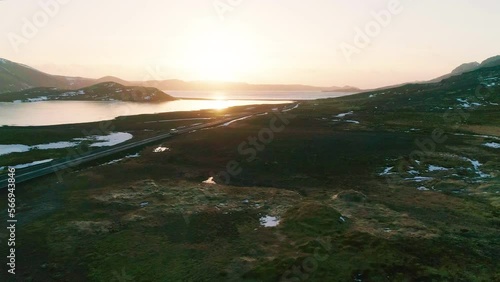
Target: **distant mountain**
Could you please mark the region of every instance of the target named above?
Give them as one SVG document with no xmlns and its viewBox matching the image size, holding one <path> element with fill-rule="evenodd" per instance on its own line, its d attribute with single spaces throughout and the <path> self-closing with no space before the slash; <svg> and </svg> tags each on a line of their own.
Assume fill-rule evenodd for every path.
<svg viewBox="0 0 500 282">
<path fill-rule="evenodd" d="M 440 82 L 445 79 L 468 72 L 476 70 L 483 68 L 488 68 L 493 67 L 500 66 L 500 56 L 495 56 L 485 60 L 481 63 L 475 62 L 467 63 L 463 64 L 456 68 L 450 73 L 429 81 L 427 81 L 424 83 Z"/>
<path fill-rule="evenodd" d="M 480 64 L 479 68 L 488 68 L 493 67 L 500 66 L 500 55 L 498 55 L 490 58 L 484 61 Z"/>
<path fill-rule="evenodd" d="M 337 87 L 333 86 L 335 87 L 326 88 L 328 89 L 323 89 L 323 92 L 361 92 L 362 90 L 356 87 L 351 86 Z"/>
<path fill-rule="evenodd" d="M 339 87 L 333 86 L 328 88 L 296 84 L 253 84 L 237 82 L 223 82 L 195 81 L 189 82 L 175 79 L 163 80 L 139 81 L 128 81 L 112 76 L 108 76 L 98 79 L 52 75 L 39 71 L 28 66 L 17 63 L 4 59 L 0 59 L 0 93 L 15 92 L 38 87 L 50 87 L 68 90 L 76 90 L 96 84 L 104 82 L 114 82 L 126 86 L 131 86 L 135 85 L 147 87 L 154 87 L 163 90 L 194 91 L 210 90 L 229 91 L 318 91 L 324 90 L 348 92 L 358 92 L 360 89 L 353 87 Z"/>
<path fill-rule="evenodd" d="M 0 96 L 0 102 L 26 102 L 49 101 L 119 101 L 142 102 L 152 103 L 159 102 L 171 101 L 176 99 L 155 88 L 138 86 L 126 86 L 113 82 L 106 82 L 75 90 L 65 90 L 57 88 L 51 88 L 43 87 L 33 88 L 16 92 L 6 93 Z"/>
<path fill-rule="evenodd" d="M 472 71 L 476 69 L 480 66 L 480 63 L 476 62 L 470 62 L 472 63 L 467 63 L 463 64 L 456 68 L 451 72 L 451 75 L 459 75 L 469 71 Z"/>
<path fill-rule="evenodd" d="M 35 87 L 62 87 L 66 85 L 63 79 L 44 73 L 27 66 L 9 61 L 4 59 L 0 59 L 0 93 L 23 90 Z"/>
<path fill-rule="evenodd" d="M 480 63 L 477 62 L 465 63 L 452 70 L 451 73 L 447 74 L 431 80 L 425 81 L 420 81 L 408 82 L 394 85 L 386 86 L 368 90 L 364 90 L 363 92 L 383 90 L 404 86 L 409 85 L 413 85 L 433 83 L 438 83 L 452 77 L 459 76 L 466 73 L 478 70 L 494 67 L 500 66 L 500 56 L 494 56 Z"/>
</svg>

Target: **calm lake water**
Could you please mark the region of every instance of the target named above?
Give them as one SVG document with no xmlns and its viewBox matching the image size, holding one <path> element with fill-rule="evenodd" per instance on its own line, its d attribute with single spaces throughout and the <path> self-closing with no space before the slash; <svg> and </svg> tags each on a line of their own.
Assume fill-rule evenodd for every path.
<svg viewBox="0 0 500 282">
<path fill-rule="evenodd" d="M 205 109 L 221 109 L 234 106 L 238 106 L 264 104 L 278 104 L 291 103 L 292 101 L 284 100 L 274 101 L 252 100 L 178 100 L 176 101 L 155 104 L 120 102 L 101 102 L 79 101 L 50 101 L 27 103 L 0 103 L 0 125 L 32 126 L 53 125 L 92 122 L 113 119 L 120 116 L 182 111 L 195 111 Z"/>
<path fill-rule="evenodd" d="M 172 96 L 179 98 L 215 99 L 239 99 L 262 100 L 310 100 L 328 98 L 333 98 L 356 94 L 351 92 L 331 92 L 309 91 L 232 91 L 228 92 L 220 91 L 179 91 L 163 90 L 167 93 Z"/>
<path fill-rule="evenodd" d="M 233 91 L 229 92 L 217 91 L 168 91 L 164 91 L 174 97 L 190 99 L 155 104 L 120 102 L 62 101 L 48 101 L 28 103 L 0 103 L 0 126 L 6 125 L 17 126 L 37 126 L 92 122 L 113 119 L 120 116 L 182 111 L 195 111 L 205 109 L 221 109 L 234 106 L 265 104 L 277 104 L 290 103 L 294 100 L 312 100 L 316 99 L 340 97 L 353 94 L 340 92 L 296 91 Z M 198 99 L 214 99 L 212 100 L 196 100 Z"/>
</svg>

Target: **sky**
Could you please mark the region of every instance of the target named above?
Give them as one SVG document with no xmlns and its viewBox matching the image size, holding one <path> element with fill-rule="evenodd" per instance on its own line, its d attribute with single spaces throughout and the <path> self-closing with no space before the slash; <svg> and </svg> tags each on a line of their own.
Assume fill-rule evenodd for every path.
<svg viewBox="0 0 500 282">
<path fill-rule="evenodd" d="M 492 0 L 318 0 L 312 1 L 294 0 L 280 1 L 258 0 L 22 0 L 2 0 L 0 4 L 0 57 L 34 67 L 48 73 L 96 78 L 111 75 L 130 80 L 166 79 L 240 81 L 255 83 L 307 84 L 320 86 L 347 85 L 369 88 L 434 78 L 449 72 L 462 63 L 482 60 L 500 53 L 500 36 L 498 36 L 500 1 Z"/>
</svg>

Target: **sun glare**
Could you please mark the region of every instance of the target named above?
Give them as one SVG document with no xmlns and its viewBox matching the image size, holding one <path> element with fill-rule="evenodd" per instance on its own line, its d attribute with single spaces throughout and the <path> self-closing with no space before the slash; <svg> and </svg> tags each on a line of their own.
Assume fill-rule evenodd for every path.
<svg viewBox="0 0 500 282">
<path fill-rule="evenodd" d="M 252 41 L 248 38 L 244 38 L 236 32 L 214 30 L 203 33 L 199 33 L 193 36 L 186 51 L 186 55 L 184 59 L 184 64 L 191 76 L 199 80 L 226 81 L 233 81 L 242 79 L 242 74 L 246 73 L 252 70 L 256 61 L 254 56 L 255 51 L 252 47 Z"/>
<path fill-rule="evenodd" d="M 219 110 L 223 109 L 228 108 L 229 104 L 228 106 L 229 102 L 226 100 L 214 100 L 212 101 L 213 105 L 213 108 Z"/>
</svg>

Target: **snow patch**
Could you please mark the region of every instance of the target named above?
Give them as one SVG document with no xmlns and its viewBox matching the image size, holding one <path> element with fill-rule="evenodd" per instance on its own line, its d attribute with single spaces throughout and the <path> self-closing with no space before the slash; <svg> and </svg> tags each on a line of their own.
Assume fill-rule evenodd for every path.
<svg viewBox="0 0 500 282">
<path fill-rule="evenodd" d="M 156 148 L 152 151 L 155 153 L 160 153 L 166 151 L 170 151 L 170 149 L 166 147 L 161 147 L 161 146 Z"/>
<path fill-rule="evenodd" d="M 345 122 L 349 123 L 360 124 L 360 122 L 355 120 L 345 120 Z"/>
<path fill-rule="evenodd" d="M 30 146 L 20 144 L 4 145 L 0 145 L 0 156 L 9 154 L 14 153 L 22 153 L 27 152 L 33 149 L 43 150 L 58 149 L 62 149 L 66 148 L 75 147 L 79 145 L 81 141 L 95 141 L 96 143 L 92 144 L 91 147 L 98 147 L 113 146 L 131 139 L 134 136 L 128 133 L 119 132 L 117 133 L 112 133 L 108 135 L 104 136 L 91 136 L 83 138 L 75 138 L 71 141 L 66 141 L 49 143 Z"/>
<path fill-rule="evenodd" d="M 351 115 L 355 113 L 353 111 L 349 111 L 351 112 L 343 113 L 339 114 L 334 117 L 341 118 L 348 116 L 346 115 Z"/>
<path fill-rule="evenodd" d="M 480 168 L 482 165 L 479 161 L 470 159 L 465 157 L 463 159 L 470 162 L 472 165 L 475 171 L 479 176 L 479 177 L 484 178 L 490 177 L 490 175 L 488 174 L 483 173 L 480 169 Z"/>
<path fill-rule="evenodd" d="M 34 102 L 47 101 L 48 99 L 48 97 L 46 96 L 40 96 L 42 97 L 32 98 L 28 98 L 27 101 L 30 102 Z"/>
<path fill-rule="evenodd" d="M 392 174 L 389 172 L 393 170 L 392 169 L 395 167 L 388 167 L 386 168 L 385 168 L 383 172 L 379 174 L 381 176 L 388 175 Z"/>
<path fill-rule="evenodd" d="M 265 227 L 276 227 L 278 224 L 279 226 L 280 221 L 278 217 L 270 216 L 266 215 L 266 216 L 260 218 L 260 224 Z"/>
<path fill-rule="evenodd" d="M 104 136 L 91 136 L 90 138 L 97 141 L 98 142 L 93 144 L 89 147 L 102 147 L 113 146 L 127 141 L 133 138 L 133 135 L 129 133 L 121 132 L 117 132 Z"/>
<path fill-rule="evenodd" d="M 209 177 L 208 179 L 202 182 L 202 183 L 206 184 L 210 184 L 213 185 L 217 183 L 214 181 L 214 177 Z"/>
<path fill-rule="evenodd" d="M 78 145 L 80 143 L 74 142 L 56 142 L 54 143 L 50 143 L 46 144 L 36 145 L 31 148 L 36 149 L 43 150 L 56 149 L 61 149 L 65 148 L 74 147 Z"/>
<path fill-rule="evenodd" d="M 20 153 L 27 152 L 32 148 L 29 146 L 19 144 L 15 144 L 13 145 L 0 145 L 0 156 L 2 155 L 6 155 L 12 153 Z"/>
<path fill-rule="evenodd" d="M 37 161 L 30 163 L 17 165 L 12 167 L 16 169 L 20 169 L 29 167 L 46 163 L 53 161 L 53 159 L 47 159 L 45 160 Z"/>
<path fill-rule="evenodd" d="M 405 180 L 417 182 L 420 182 L 429 181 L 433 179 L 432 177 L 428 177 L 416 176 L 417 177 L 409 178 L 405 178 Z"/>
<path fill-rule="evenodd" d="M 488 142 L 490 143 L 486 143 L 482 146 L 485 146 L 491 148 L 498 149 L 500 148 L 500 144 L 495 142 Z"/>
<path fill-rule="evenodd" d="M 430 165 L 429 164 L 428 170 L 429 172 L 440 171 L 446 171 L 450 169 L 447 168 L 438 166 Z"/>
</svg>

